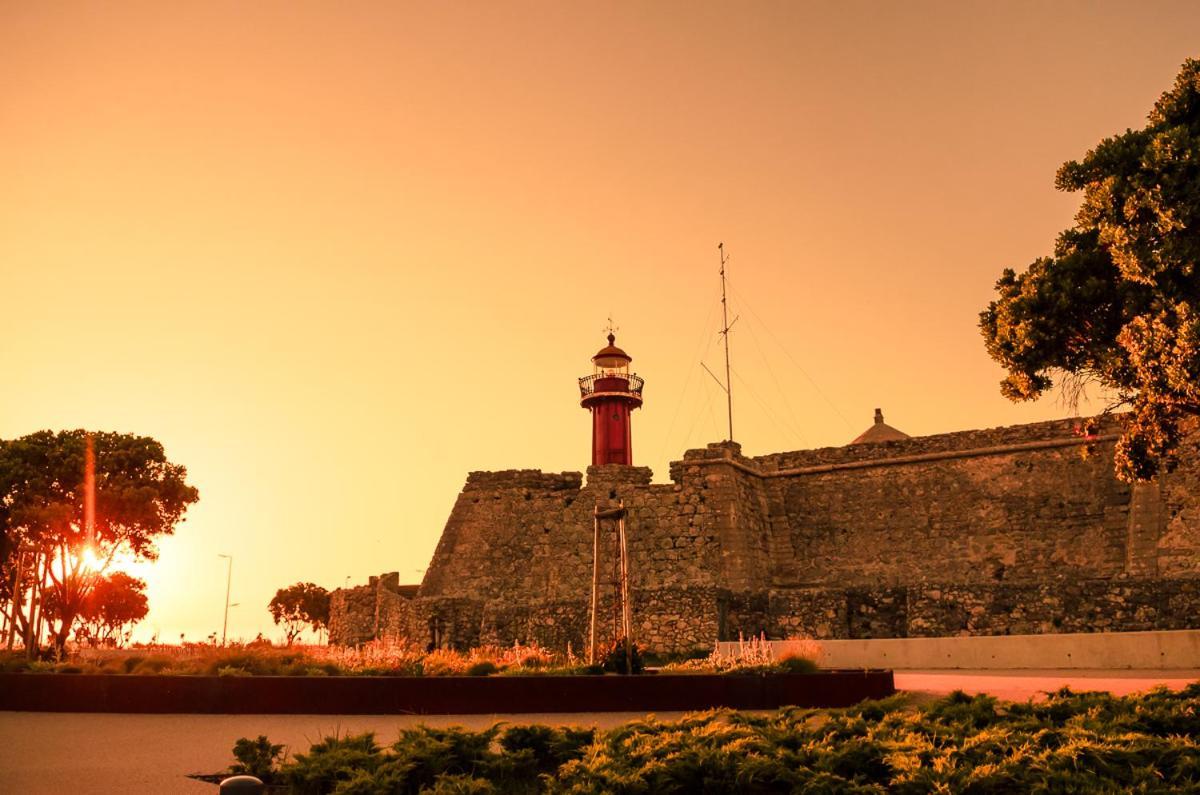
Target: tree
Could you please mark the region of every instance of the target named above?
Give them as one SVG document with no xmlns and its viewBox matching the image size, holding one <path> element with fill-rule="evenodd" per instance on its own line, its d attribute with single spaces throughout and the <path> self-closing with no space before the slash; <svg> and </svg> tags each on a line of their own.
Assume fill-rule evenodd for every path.
<svg viewBox="0 0 1200 795">
<path fill-rule="evenodd" d="M 43 431 L 11 441 L 0 441 L 0 517 L 9 555 L 0 562 L 5 580 L 23 596 L 13 608 L 13 624 L 31 640 L 30 652 L 37 652 L 43 622 L 56 651 L 61 652 L 85 602 L 118 552 L 137 559 L 156 559 L 156 540 L 173 532 L 189 505 L 198 499 L 198 491 L 186 482 L 186 469 L 167 460 L 162 445 L 152 438 L 116 433 L 93 433 L 95 456 L 95 519 L 91 534 L 85 523 L 85 453 L 88 434 L 83 430 L 57 432 Z M 42 605 L 41 617 L 34 621 L 35 606 Z"/>
<path fill-rule="evenodd" d="M 94 645 L 124 645 L 128 640 L 133 626 L 148 614 L 148 600 L 145 592 L 146 582 L 121 571 L 114 571 L 98 581 L 85 599 L 77 619 L 76 636 Z"/>
<path fill-rule="evenodd" d="M 1073 227 L 1061 232 L 1052 255 L 1036 259 L 1021 275 L 1007 268 L 995 286 L 999 295 L 981 315 L 980 325 L 988 353 L 1009 372 L 1001 384 L 1002 394 L 1015 401 L 1034 400 L 1053 387 L 1056 378 L 1068 386 L 1096 383 L 1111 397 L 1105 412 L 1127 408 L 1116 452 L 1116 474 L 1126 481 L 1146 480 L 1172 468 L 1189 426 L 1200 413 L 1200 60 L 1185 61 L 1173 87 L 1159 98 L 1144 127 L 1103 140 L 1080 161 L 1067 161 L 1057 172 L 1056 188 L 1084 196 Z"/>
<path fill-rule="evenodd" d="M 301 582 L 288 587 L 279 589 L 268 606 L 275 623 L 284 627 L 289 647 L 307 625 L 315 632 L 328 625 L 330 598 L 328 591 L 312 583 Z"/>
<path fill-rule="evenodd" d="M 146 582 L 121 571 L 114 571 L 106 575 L 97 577 L 93 585 L 83 599 L 75 616 L 73 627 L 75 640 L 95 646 L 122 646 L 132 631 L 132 626 L 148 614 L 148 602 L 145 592 Z M 59 617 L 61 610 L 57 591 L 52 590 L 47 593 L 44 608 L 48 616 Z"/>
</svg>

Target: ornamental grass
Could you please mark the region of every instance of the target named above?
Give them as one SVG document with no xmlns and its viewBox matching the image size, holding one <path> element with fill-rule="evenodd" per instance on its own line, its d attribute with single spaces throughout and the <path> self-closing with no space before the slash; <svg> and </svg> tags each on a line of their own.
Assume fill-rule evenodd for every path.
<svg viewBox="0 0 1200 795">
<path fill-rule="evenodd" d="M 296 645 L 279 647 L 263 642 L 219 646 L 207 643 L 187 643 L 176 645 L 146 644 L 127 649 L 73 648 L 60 660 L 27 660 L 22 652 L 0 654 L 0 672 L 143 675 L 270 676 L 472 676 L 573 675 L 596 674 L 623 669 L 624 651 L 618 643 L 608 653 L 623 666 L 589 665 L 568 646 L 560 652 L 536 644 L 490 645 L 463 651 L 443 649 L 428 651 L 403 641 L 374 641 L 355 646 L 325 645 Z M 769 642 L 753 638 L 726 654 L 715 650 L 709 657 L 664 666 L 662 673 L 761 673 L 780 672 L 807 673 L 813 671 L 820 646 L 812 642 L 798 653 L 791 651 L 777 659 L 772 656 Z M 640 655 L 635 646 L 635 673 L 641 672 Z"/>
</svg>

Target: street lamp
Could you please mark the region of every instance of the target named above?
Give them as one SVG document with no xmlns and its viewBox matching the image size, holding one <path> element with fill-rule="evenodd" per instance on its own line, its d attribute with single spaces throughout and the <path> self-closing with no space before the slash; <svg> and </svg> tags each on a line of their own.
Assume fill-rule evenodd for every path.
<svg viewBox="0 0 1200 795">
<path fill-rule="evenodd" d="M 228 563 L 227 568 L 227 584 L 225 600 L 224 618 L 221 644 L 223 648 L 226 643 L 227 628 L 230 603 L 231 574 L 233 556 L 224 554 L 218 554 L 219 558 L 227 559 Z"/>
</svg>

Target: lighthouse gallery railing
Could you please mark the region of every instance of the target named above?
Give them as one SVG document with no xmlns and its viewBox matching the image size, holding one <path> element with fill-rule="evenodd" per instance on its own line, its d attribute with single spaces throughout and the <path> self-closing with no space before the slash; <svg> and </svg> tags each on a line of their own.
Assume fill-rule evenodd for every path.
<svg viewBox="0 0 1200 795">
<path fill-rule="evenodd" d="M 581 392 L 581 397 L 587 397 L 598 392 L 624 392 L 641 397 L 644 379 L 636 375 L 630 374 L 614 374 L 599 373 L 579 378 L 579 385 Z M 609 383 L 602 384 L 601 388 L 597 388 L 596 384 L 603 381 L 625 381 L 624 387 Z"/>
</svg>

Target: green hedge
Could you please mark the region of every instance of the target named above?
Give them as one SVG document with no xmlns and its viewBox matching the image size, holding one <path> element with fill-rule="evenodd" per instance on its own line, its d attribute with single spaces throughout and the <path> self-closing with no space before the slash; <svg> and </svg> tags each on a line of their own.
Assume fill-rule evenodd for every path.
<svg viewBox="0 0 1200 795">
<path fill-rule="evenodd" d="M 1002 703 L 990 697 L 955 694 L 922 707 L 912 707 L 903 695 L 842 710 L 785 709 L 763 716 L 722 710 L 696 714 L 675 722 L 639 721 L 605 731 L 529 726 L 496 727 L 482 732 L 421 727 L 402 731 L 397 742 L 382 748 L 371 734 L 326 739 L 283 763 L 261 757 L 274 748 L 265 737 L 240 741 L 242 769 L 266 770 L 280 791 L 296 793 L 639 793 L 1049 793 L 1200 792 L 1200 683 L 1178 694 L 1159 689 L 1143 696 L 1123 697 L 1063 690 L 1038 703 Z"/>
</svg>

